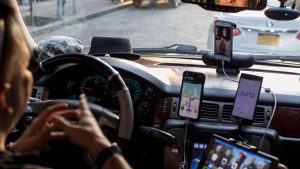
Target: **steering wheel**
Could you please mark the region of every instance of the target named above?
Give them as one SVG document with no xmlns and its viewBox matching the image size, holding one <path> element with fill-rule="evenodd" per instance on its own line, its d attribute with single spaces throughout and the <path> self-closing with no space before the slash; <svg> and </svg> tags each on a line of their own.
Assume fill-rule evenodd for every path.
<svg viewBox="0 0 300 169">
<path fill-rule="evenodd" d="M 114 89 L 116 89 L 119 102 L 120 106 L 120 116 L 118 116 L 107 109 L 101 106 L 94 104 L 89 103 L 90 108 L 96 119 L 97 118 L 99 123 L 103 122 L 110 126 L 114 128 L 118 131 L 117 135 L 119 140 L 130 140 L 132 135 L 134 118 L 134 113 L 133 106 L 131 98 L 130 93 L 125 83 L 119 73 L 112 67 L 108 64 L 102 60 L 93 56 L 84 54 L 64 54 L 49 59 L 42 62 L 39 65 L 44 74 L 61 65 L 73 63 L 81 65 L 89 68 L 99 74 L 103 75 L 108 81 L 109 85 L 113 85 Z M 73 100 L 50 100 L 48 101 L 34 102 L 28 104 L 29 109 L 33 112 L 39 112 L 48 106 L 58 103 L 68 103 L 70 108 L 79 107 L 79 101 Z"/>
</svg>

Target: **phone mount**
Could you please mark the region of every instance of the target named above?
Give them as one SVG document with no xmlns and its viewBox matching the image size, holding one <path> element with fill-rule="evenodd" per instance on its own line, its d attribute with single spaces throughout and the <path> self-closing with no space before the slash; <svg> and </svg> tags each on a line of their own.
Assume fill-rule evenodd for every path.
<svg viewBox="0 0 300 169">
<path fill-rule="evenodd" d="M 285 21 L 297 19 L 300 15 L 300 13 L 297 11 L 293 9 L 281 7 L 276 7 L 272 8 L 268 8 L 268 9 L 264 11 L 264 14 L 269 18 L 274 20 Z"/>
<path fill-rule="evenodd" d="M 234 122 L 238 125 L 238 129 L 236 133 L 235 134 L 236 138 L 241 138 L 242 134 L 243 134 L 242 131 L 242 127 L 245 126 L 251 126 L 252 121 L 243 119 L 243 118 L 232 116 L 232 118 L 233 122 Z"/>
<path fill-rule="evenodd" d="M 280 2 L 280 7 L 275 7 L 269 8 L 264 11 L 264 14 L 269 18 L 275 20 L 284 21 L 293 20 L 299 17 L 300 15 L 300 13 L 296 10 L 294 10 L 296 6 L 296 0 L 293 2 L 292 3 L 292 7 L 290 8 L 285 6 L 285 2 L 288 0 L 279 0 Z"/>
<path fill-rule="evenodd" d="M 227 73 L 230 74 L 237 74 L 239 73 L 241 68 L 248 68 L 254 65 L 254 59 L 253 55 L 244 53 L 233 53 L 233 54 L 232 58 L 230 62 L 225 62 L 224 66 Z M 215 59 L 214 52 L 206 52 L 202 57 L 203 62 L 207 65 L 212 66 L 216 66 L 217 68 L 217 73 L 223 73 L 222 68 L 222 60 L 219 60 Z"/>
</svg>

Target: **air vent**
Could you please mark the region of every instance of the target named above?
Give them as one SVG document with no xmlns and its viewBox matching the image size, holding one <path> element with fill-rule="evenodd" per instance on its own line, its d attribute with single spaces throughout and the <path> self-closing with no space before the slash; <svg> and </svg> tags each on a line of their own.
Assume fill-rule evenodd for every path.
<svg viewBox="0 0 300 169">
<path fill-rule="evenodd" d="M 218 119 L 219 107 L 219 105 L 218 104 L 206 103 L 202 103 L 201 114 L 200 118 L 201 117 L 203 119 L 210 119 L 214 120 Z"/>
<path fill-rule="evenodd" d="M 233 108 L 233 105 L 224 105 L 223 108 L 222 116 L 222 120 L 227 121 L 232 121 L 231 116 Z"/>
<path fill-rule="evenodd" d="M 168 114 L 168 98 L 164 98 L 163 101 L 162 110 L 160 115 L 163 117 L 166 117 Z"/>
<path fill-rule="evenodd" d="M 256 113 L 255 111 L 253 122 L 256 123 L 264 123 L 265 119 L 265 111 L 263 107 L 257 107 L 256 109 Z"/>
<path fill-rule="evenodd" d="M 253 122 L 256 123 L 264 123 L 265 119 L 265 111 L 263 107 L 257 107 L 255 112 L 254 115 Z M 232 111 L 233 109 L 233 105 L 224 105 L 223 107 L 222 120 L 228 121 L 232 121 L 231 118 Z"/>
<path fill-rule="evenodd" d="M 35 88 L 33 88 L 32 93 L 32 97 L 35 98 L 36 98 L 37 94 L 37 89 Z"/>
<path fill-rule="evenodd" d="M 33 86 L 32 95 L 33 98 L 41 99 L 42 101 L 43 97 L 42 99 L 45 87 L 41 86 Z"/>
</svg>

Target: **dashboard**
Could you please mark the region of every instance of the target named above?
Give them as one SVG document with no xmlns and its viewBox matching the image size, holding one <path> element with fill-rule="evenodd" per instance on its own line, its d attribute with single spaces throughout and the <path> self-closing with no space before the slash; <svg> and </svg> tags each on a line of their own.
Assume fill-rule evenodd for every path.
<svg viewBox="0 0 300 169">
<path fill-rule="evenodd" d="M 117 92 L 113 87 L 109 86 L 108 81 L 102 76 L 98 74 L 93 74 L 87 73 L 87 76 L 82 76 L 82 72 L 79 77 L 77 73 L 73 71 L 77 76 L 61 79 L 51 87 L 49 99 L 72 99 L 77 100 L 80 93 L 85 93 L 89 102 L 109 107 L 114 107 L 119 105 L 116 93 Z M 130 91 L 133 103 L 139 107 L 143 107 L 144 106 L 143 102 L 148 102 L 146 103 L 152 102 L 155 97 L 154 89 L 149 86 L 142 85 L 139 81 L 132 77 L 125 75 L 123 79 Z M 146 113 L 142 109 L 138 109 L 140 113 Z M 65 77 L 63 73 L 62 76 Z"/>
<path fill-rule="evenodd" d="M 43 95 L 44 99 L 63 99 L 78 100 L 78 96 L 82 93 L 86 94 L 88 102 L 96 104 L 104 107 L 109 109 L 115 113 L 119 115 L 119 102 L 117 96 L 117 92 L 113 85 L 108 83 L 107 79 L 105 79 L 103 75 L 97 74 L 88 69 L 82 67 L 78 65 L 73 65 L 66 67 L 54 76 L 49 79 L 46 85 L 34 87 L 36 93 L 41 89 L 43 93 L 47 93 L 47 96 Z M 138 122 L 147 125 L 151 125 L 153 122 L 153 113 L 155 105 L 159 91 L 155 87 L 145 80 L 127 72 L 119 71 L 130 92 L 134 108 L 135 116 L 138 120 Z"/>
<path fill-rule="evenodd" d="M 217 72 L 215 67 L 208 66 L 198 59 L 168 58 L 164 58 L 148 55 L 136 61 L 132 61 L 115 58 L 100 58 L 115 68 L 120 73 L 129 89 L 133 103 L 134 111 L 135 124 L 150 126 L 167 132 L 176 137 L 179 151 L 182 152 L 184 144 L 183 140 L 185 131 L 186 120 L 179 118 L 177 114 L 179 105 L 179 99 L 182 76 L 184 71 L 194 71 L 203 73 L 207 76 L 204 88 L 200 119 L 195 121 L 190 121 L 188 139 L 188 157 L 192 159 L 192 145 L 197 144 L 206 145 L 212 133 L 228 137 L 236 137 L 236 133 L 240 130 L 236 124 L 231 118 L 231 114 L 236 90 L 238 84 L 228 81 L 226 77 L 221 73 Z M 292 168 L 297 165 L 297 160 L 289 155 L 300 151 L 300 123 L 296 120 L 300 118 L 300 81 L 299 83 L 300 72 L 299 68 L 293 68 L 281 66 L 255 65 L 249 69 L 241 69 L 242 73 L 252 74 L 264 77 L 263 86 L 269 87 L 276 93 L 277 103 L 276 113 L 272 122 L 270 129 L 265 129 L 269 123 L 274 105 L 274 99 L 271 94 L 262 90 L 254 116 L 254 120 L 252 124 L 241 129 L 243 137 L 251 143 L 258 146 L 260 139 L 265 131 L 267 140 L 265 143 L 263 151 L 278 156 L 284 163 Z M 59 67 L 51 72 L 46 73 L 36 81 L 33 91 L 33 97 L 43 100 L 50 99 L 77 99 L 80 93 L 86 93 L 89 102 L 103 106 L 118 114 L 119 109 L 115 91 L 113 85 L 108 83 L 106 79 L 100 74 L 96 74 L 87 67 L 82 67 L 76 64 L 69 64 Z M 175 158 L 167 156 L 171 150 L 164 147 L 164 145 L 137 135 L 130 148 L 130 158 L 135 164 L 138 158 L 141 162 L 133 166 L 140 169 L 145 163 L 149 164 L 149 168 L 168 168 L 165 162 Z M 233 78 L 238 79 L 241 74 L 229 74 Z M 182 161 L 178 157 L 177 161 Z M 153 163 L 154 159 L 158 163 Z"/>
</svg>

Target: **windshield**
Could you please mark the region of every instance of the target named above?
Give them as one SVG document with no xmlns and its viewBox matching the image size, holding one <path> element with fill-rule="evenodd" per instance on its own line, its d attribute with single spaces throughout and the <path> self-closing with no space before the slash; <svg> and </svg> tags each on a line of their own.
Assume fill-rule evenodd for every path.
<svg viewBox="0 0 300 169">
<path fill-rule="evenodd" d="M 170 46 L 174 44 L 183 44 L 196 46 L 198 50 L 214 50 L 215 24 L 215 20 L 223 20 L 235 23 L 236 27 L 233 31 L 233 52 L 242 52 L 266 56 L 300 56 L 300 24 L 299 19 L 288 21 L 278 21 L 269 19 L 264 15 L 264 11 L 244 11 L 237 13 L 227 13 L 207 11 L 196 5 L 182 3 L 178 0 L 135 0 L 131 1 L 127 0 L 86 0 L 82 1 L 74 0 L 41 0 L 37 1 L 27 0 L 19 0 L 19 6 L 24 19 L 35 41 L 38 42 L 50 36 L 68 36 L 76 38 L 83 42 L 85 48 L 90 46 L 92 37 L 96 36 L 109 37 L 119 37 L 130 38 L 132 48 L 160 48 Z M 267 5 L 279 7 L 279 2 L 276 0 L 269 0 Z M 293 5 L 293 1 L 288 1 L 284 4 L 291 6 Z M 295 10 L 299 9 L 297 3 Z"/>
</svg>

